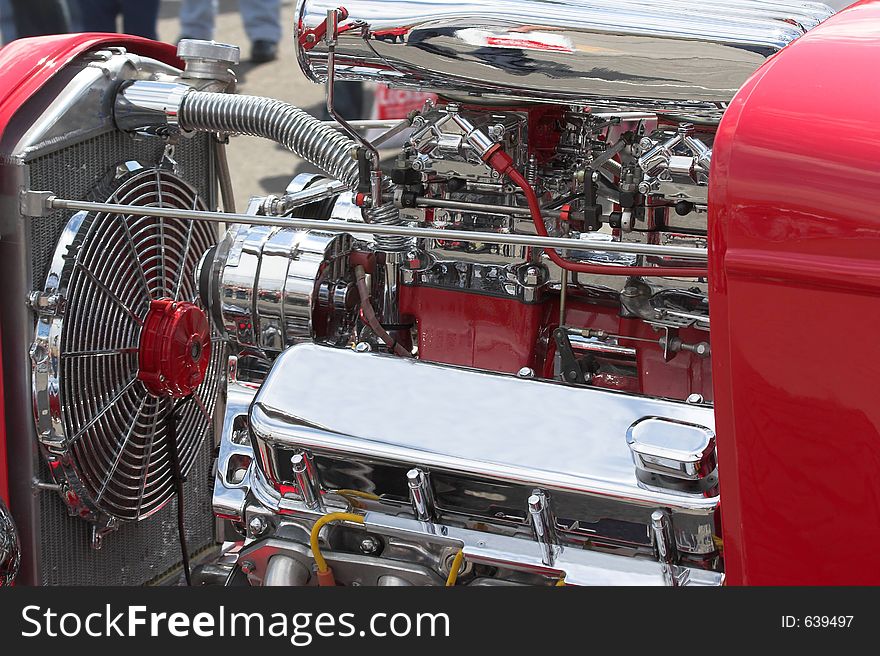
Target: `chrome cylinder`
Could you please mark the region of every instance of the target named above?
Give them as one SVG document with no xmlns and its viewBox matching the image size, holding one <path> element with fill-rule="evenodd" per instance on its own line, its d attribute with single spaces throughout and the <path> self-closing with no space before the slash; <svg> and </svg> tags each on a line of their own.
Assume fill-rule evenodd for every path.
<svg viewBox="0 0 880 656">
<path fill-rule="evenodd" d="M 354 0 L 345 3 L 350 18 L 341 25 L 335 51 L 337 80 L 373 80 L 410 88 L 431 89 L 448 94 L 469 94 L 468 103 L 481 95 L 491 99 L 526 100 L 673 113 L 700 110 L 708 117 L 721 115 L 720 105 L 729 102 L 742 84 L 767 58 L 834 13 L 826 4 L 789 0 L 712 0 L 695 4 L 687 0 L 491 0 L 475 3 L 447 0 Z M 326 19 L 327 11 L 340 5 L 336 0 L 298 0 L 296 29 L 298 62 L 307 76 L 322 83 L 327 79 L 328 47 L 308 35 Z"/>
<path fill-rule="evenodd" d="M 427 477 L 423 471 L 417 468 L 412 468 L 407 473 L 407 482 L 410 494 L 410 499 L 414 514 L 419 521 L 432 521 L 434 512 L 433 501 Z"/>
<path fill-rule="evenodd" d="M 149 80 L 138 80 L 124 86 L 118 94 L 114 107 L 114 122 L 121 131 L 145 134 L 169 134 L 179 131 L 179 114 L 184 97 L 193 89 L 189 85 L 177 82 Z"/>
<path fill-rule="evenodd" d="M 291 464 L 296 484 L 304 503 L 309 509 L 316 510 L 321 508 L 321 500 L 319 487 L 314 478 L 313 467 L 306 455 L 302 453 L 298 453 L 291 457 Z"/>
<path fill-rule="evenodd" d="M 303 586 L 308 583 L 310 576 L 309 570 L 299 561 L 291 557 L 279 554 L 273 556 L 269 559 L 268 563 L 263 581 L 263 586 L 270 587 L 280 587 Z"/>
<path fill-rule="evenodd" d="M 256 347 L 268 355 L 277 354 L 290 345 L 303 341 L 323 341 L 334 343 L 346 339 L 354 304 L 351 275 L 348 259 L 352 241 L 351 236 L 340 233 L 295 230 L 235 224 L 227 232 L 214 253 L 200 264 L 200 298 L 216 324 L 230 340 L 243 347 Z"/>
<path fill-rule="evenodd" d="M 536 539 L 541 548 L 542 562 L 548 566 L 553 566 L 555 558 L 555 544 L 556 544 L 554 523 L 551 516 L 546 495 L 541 490 L 536 490 L 528 498 L 528 509 Z"/>
</svg>

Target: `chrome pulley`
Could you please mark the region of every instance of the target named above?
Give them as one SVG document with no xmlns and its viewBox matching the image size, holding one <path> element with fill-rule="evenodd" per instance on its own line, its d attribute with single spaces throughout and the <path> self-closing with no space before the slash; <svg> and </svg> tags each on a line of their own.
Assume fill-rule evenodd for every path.
<svg viewBox="0 0 880 656">
<path fill-rule="evenodd" d="M 199 258 L 216 243 L 216 230 L 206 223 L 176 219 L 81 212 L 71 217 L 58 244 L 44 288 L 29 299 L 38 317 L 32 355 L 34 410 L 39 438 L 54 478 L 71 512 L 98 523 L 97 535 L 124 521 L 142 520 L 161 509 L 175 493 L 174 459 L 183 476 L 191 469 L 202 441 L 211 433 L 215 400 L 223 373 L 224 349 L 199 303 L 194 276 Z M 145 168 L 130 162 L 114 173 L 109 185 L 102 185 L 101 197 L 111 203 L 183 209 L 207 209 L 197 191 L 167 167 Z M 177 426 L 171 432 L 165 420 L 176 402 Z M 177 403 L 183 397 L 193 402 Z"/>
</svg>

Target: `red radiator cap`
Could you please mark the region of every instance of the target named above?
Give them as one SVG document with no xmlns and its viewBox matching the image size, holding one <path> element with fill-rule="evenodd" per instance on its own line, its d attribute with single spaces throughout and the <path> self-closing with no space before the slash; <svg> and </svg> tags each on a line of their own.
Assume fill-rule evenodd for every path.
<svg viewBox="0 0 880 656">
<path fill-rule="evenodd" d="M 139 378 L 150 393 L 156 396 L 170 396 L 174 398 L 182 398 L 192 393 L 204 379 L 210 358 L 211 339 L 209 322 L 204 312 L 197 306 L 191 303 L 174 301 L 170 299 L 151 300 L 150 308 L 144 323 L 139 351 Z"/>
</svg>

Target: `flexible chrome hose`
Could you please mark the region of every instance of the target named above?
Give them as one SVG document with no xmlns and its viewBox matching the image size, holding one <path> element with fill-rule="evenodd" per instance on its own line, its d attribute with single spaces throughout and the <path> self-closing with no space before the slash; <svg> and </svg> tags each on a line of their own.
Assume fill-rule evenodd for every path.
<svg viewBox="0 0 880 656">
<path fill-rule="evenodd" d="M 351 155 L 358 146 L 352 139 L 293 105 L 279 100 L 262 97 L 191 91 L 185 95 L 179 110 L 178 121 L 181 129 L 210 132 L 234 133 L 266 138 L 278 143 L 355 191 L 359 180 L 357 160 Z M 398 209 L 392 203 L 387 203 L 363 211 L 365 222 L 386 225 L 399 225 L 403 223 Z M 375 235 L 376 249 L 388 253 L 406 251 L 412 243 L 411 239 L 399 236 Z M 383 188 L 390 193 L 391 181 L 385 177 Z"/>
<path fill-rule="evenodd" d="M 392 204 L 388 203 L 375 208 L 370 208 L 364 211 L 365 222 L 373 224 L 392 225 L 403 225 L 399 209 Z M 376 250 L 389 253 L 398 252 L 406 252 L 411 248 L 413 241 L 410 237 L 388 235 L 374 235 Z"/>
<path fill-rule="evenodd" d="M 261 97 L 192 91 L 187 93 L 181 105 L 178 119 L 180 127 L 186 130 L 233 133 L 266 138 L 281 144 L 298 156 L 314 165 L 330 176 L 343 182 L 354 191 L 358 183 L 358 165 L 352 154 L 357 145 L 354 141 L 295 106 L 278 100 Z"/>
</svg>

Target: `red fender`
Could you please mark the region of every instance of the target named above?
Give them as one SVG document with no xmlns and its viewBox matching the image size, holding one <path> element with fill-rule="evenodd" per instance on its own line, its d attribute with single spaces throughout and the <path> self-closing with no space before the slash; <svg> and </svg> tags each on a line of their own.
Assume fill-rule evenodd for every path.
<svg viewBox="0 0 880 656">
<path fill-rule="evenodd" d="M 880 126 L 880 1 L 861 2 L 826 21 L 769 60 L 740 91 L 726 113 L 715 140 L 709 193 L 710 267 L 713 365 L 726 573 L 729 584 L 879 584 L 880 580 L 880 411 L 877 380 L 880 367 Z"/>
</svg>

